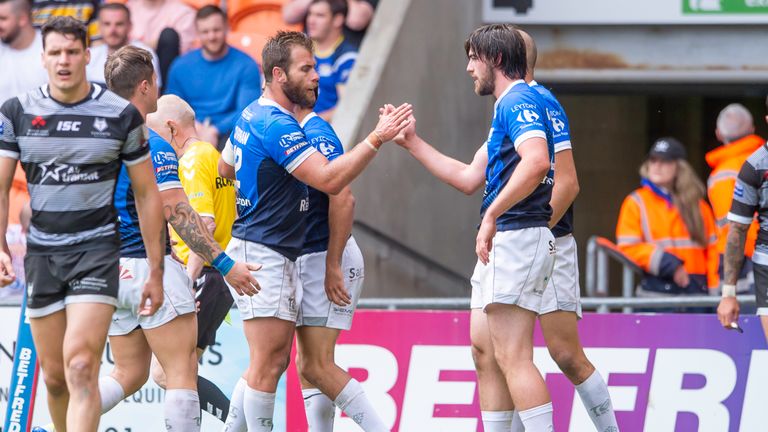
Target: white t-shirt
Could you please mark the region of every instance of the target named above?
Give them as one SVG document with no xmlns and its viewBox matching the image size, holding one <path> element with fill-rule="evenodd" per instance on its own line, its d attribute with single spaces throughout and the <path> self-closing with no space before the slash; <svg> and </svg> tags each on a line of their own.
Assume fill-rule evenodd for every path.
<svg viewBox="0 0 768 432">
<path fill-rule="evenodd" d="M 0 105 L 8 99 L 25 93 L 46 83 L 48 79 L 47 73 L 42 63 L 42 37 L 39 31 L 36 31 L 35 38 L 30 46 L 22 50 L 16 50 L 5 44 L 0 43 L 0 65 L 4 65 L 0 69 Z"/>
<path fill-rule="evenodd" d="M 99 83 L 106 84 L 104 70 L 108 55 L 108 47 L 105 43 L 90 49 L 91 57 L 90 62 L 87 66 L 86 73 L 88 81 Z M 158 58 L 155 52 L 145 44 L 137 40 L 130 42 L 133 46 L 147 50 L 152 54 L 154 67 L 157 78 L 157 83 L 158 87 L 162 87 Z"/>
</svg>

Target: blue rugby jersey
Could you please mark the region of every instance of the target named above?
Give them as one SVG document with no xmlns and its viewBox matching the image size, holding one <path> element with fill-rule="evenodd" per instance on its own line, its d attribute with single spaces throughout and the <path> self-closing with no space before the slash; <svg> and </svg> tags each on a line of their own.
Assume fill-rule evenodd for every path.
<svg viewBox="0 0 768 432">
<path fill-rule="evenodd" d="M 308 142 L 302 129 L 291 113 L 272 100 L 262 97 L 252 103 L 243 111 L 229 138 L 235 158 L 235 164 L 238 216 L 232 228 L 232 237 L 265 245 L 292 260 L 296 260 L 304 245 L 307 212 L 309 207 L 307 186 L 290 174 L 317 150 Z"/>
<path fill-rule="evenodd" d="M 338 101 L 337 85 L 346 83 L 356 60 L 357 54 L 356 48 L 351 44 L 342 39 L 329 55 L 323 57 L 318 53 L 315 54 L 316 66 L 319 76 L 319 92 L 314 111 L 320 113 L 335 107 Z"/>
<path fill-rule="evenodd" d="M 557 153 L 561 151 L 572 149 L 570 134 L 569 121 L 564 109 L 555 96 L 545 87 L 533 80 L 529 85 L 533 88 L 541 95 L 544 100 L 549 120 L 554 144 L 554 152 Z M 553 235 L 557 238 L 573 233 L 573 204 L 567 210 L 560 220 L 552 229 Z"/>
<path fill-rule="evenodd" d="M 307 230 L 302 254 L 326 251 L 328 246 L 329 234 L 328 216 L 329 204 L 328 195 L 309 186 L 309 212 L 307 218 Z M 342 144 L 329 123 L 314 113 L 310 113 L 302 122 L 301 125 L 310 144 L 330 161 L 345 153 Z"/>
<path fill-rule="evenodd" d="M 142 239 L 134 194 L 131 184 L 131 180 L 124 165 L 120 172 L 115 192 L 115 204 L 119 218 L 119 230 L 121 242 L 120 257 L 147 258 L 145 246 Z M 178 161 L 177 156 L 172 146 L 155 132 L 150 129 L 149 134 L 149 144 L 156 180 L 160 191 L 182 187 L 178 174 Z M 170 241 L 168 233 L 166 233 L 165 255 L 171 253 Z"/>
<path fill-rule="evenodd" d="M 512 173 L 522 159 L 517 151 L 518 146 L 530 138 L 543 138 L 547 141 L 551 165 L 554 166 L 554 146 L 551 132 L 546 124 L 546 105 L 541 96 L 522 80 L 517 80 L 509 85 L 495 103 L 493 120 L 486 144 L 488 153 L 488 165 L 486 169 L 486 185 L 481 210 L 481 218 L 509 180 Z M 508 210 L 497 219 L 497 229 L 500 231 L 547 226 L 552 212 L 550 204 L 554 173 L 552 167 L 532 193 Z"/>
</svg>

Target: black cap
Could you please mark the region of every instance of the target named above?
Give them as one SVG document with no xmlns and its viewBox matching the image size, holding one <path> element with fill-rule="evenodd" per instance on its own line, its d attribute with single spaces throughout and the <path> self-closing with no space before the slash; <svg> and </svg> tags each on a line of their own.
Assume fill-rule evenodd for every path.
<svg viewBox="0 0 768 432">
<path fill-rule="evenodd" d="M 652 157 L 664 160 L 670 160 L 687 159 L 687 154 L 685 148 L 678 140 L 672 137 L 663 137 L 655 141 L 649 153 L 648 158 Z"/>
</svg>

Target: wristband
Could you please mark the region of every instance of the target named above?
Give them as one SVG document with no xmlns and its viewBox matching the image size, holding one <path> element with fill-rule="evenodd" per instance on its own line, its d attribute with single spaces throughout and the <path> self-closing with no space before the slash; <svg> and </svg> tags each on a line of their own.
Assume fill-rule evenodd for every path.
<svg viewBox="0 0 768 432">
<path fill-rule="evenodd" d="M 379 133 L 375 130 L 374 129 L 373 133 L 379 141 L 379 146 L 383 145 L 385 141 L 383 139 Z"/>
<path fill-rule="evenodd" d="M 378 152 L 379 151 L 377 147 L 373 144 L 370 142 L 368 138 L 366 138 L 363 142 L 371 148 L 374 152 Z"/>
<path fill-rule="evenodd" d="M 368 135 L 366 139 L 368 139 L 372 144 L 376 145 L 377 148 L 381 146 L 384 142 L 381 138 L 379 134 L 374 130 L 373 132 Z M 374 140 L 378 142 L 378 145 L 374 144 Z M 371 135 L 373 135 L 373 138 L 371 138 Z"/>
<path fill-rule="evenodd" d="M 225 252 L 221 252 L 211 263 L 211 264 L 222 276 L 226 276 L 231 270 L 235 266 L 235 261 L 230 258 Z"/>
<path fill-rule="evenodd" d="M 723 284 L 722 289 L 722 296 L 723 298 L 730 297 L 735 297 L 736 295 L 736 285 L 730 284 Z"/>
</svg>

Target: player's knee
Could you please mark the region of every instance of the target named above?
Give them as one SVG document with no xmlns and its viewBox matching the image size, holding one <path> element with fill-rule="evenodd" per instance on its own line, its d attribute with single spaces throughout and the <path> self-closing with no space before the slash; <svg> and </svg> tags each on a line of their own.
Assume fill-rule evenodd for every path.
<svg viewBox="0 0 768 432">
<path fill-rule="evenodd" d="M 477 344 L 473 343 L 471 349 L 472 356 L 477 370 L 483 370 L 489 367 L 495 360 L 492 350 L 485 346 L 481 344 Z"/>
<path fill-rule="evenodd" d="M 514 369 L 522 364 L 532 362 L 532 353 L 528 352 L 515 346 L 513 347 L 495 347 L 493 354 L 493 357 L 499 366 L 504 370 Z"/>
<path fill-rule="evenodd" d="M 583 375 L 584 371 L 589 368 L 589 363 L 584 356 L 582 352 L 577 351 L 564 346 L 553 347 L 549 350 L 552 358 L 564 374 L 573 381 Z"/>
<path fill-rule="evenodd" d="M 87 354 L 83 354 L 81 355 L 76 355 L 67 362 L 66 367 L 66 372 L 67 380 L 71 385 L 78 386 L 82 386 L 89 385 L 96 382 L 98 378 L 99 361 L 93 355 Z"/>
<path fill-rule="evenodd" d="M 153 364 L 151 371 L 151 376 L 154 382 L 160 387 L 164 389 L 166 388 L 166 377 L 164 369 L 158 364 Z"/>
<path fill-rule="evenodd" d="M 305 356 L 300 356 L 298 359 L 299 369 L 302 376 L 311 383 L 316 383 L 325 373 L 325 371 L 329 365 L 325 364 L 323 359 Z"/>
<path fill-rule="evenodd" d="M 52 374 L 47 373 L 43 374 L 44 378 L 44 382 L 46 387 L 47 392 L 54 397 L 58 397 L 67 394 L 68 390 L 66 380 L 63 371 L 59 374 L 51 373 Z"/>
<path fill-rule="evenodd" d="M 130 394 L 140 389 L 147 381 L 150 373 L 135 363 L 131 368 L 127 369 L 123 367 L 115 367 L 112 372 L 113 377 L 125 387 L 127 394 Z"/>
</svg>

